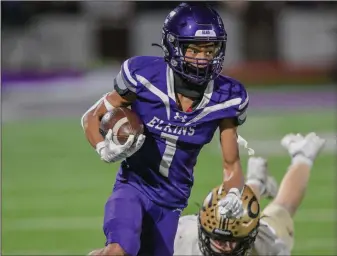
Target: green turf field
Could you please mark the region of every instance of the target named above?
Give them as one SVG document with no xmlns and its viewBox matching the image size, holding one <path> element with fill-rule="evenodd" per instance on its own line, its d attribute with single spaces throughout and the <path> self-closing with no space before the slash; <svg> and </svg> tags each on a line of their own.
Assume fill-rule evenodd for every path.
<svg viewBox="0 0 337 256">
<path fill-rule="evenodd" d="M 2 251 L 4 255 L 43 254 L 85 254 L 95 248 L 103 246 L 104 238 L 101 227 L 105 200 L 109 195 L 114 181 L 116 166 L 103 163 L 86 141 L 80 126 L 79 119 L 44 121 L 10 123 L 3 126 L 2 161 L 2 194 Z M 295 246 L 293 254 L 300 255 L 335 255 L 337 237 L 335 232 L 336 224 L 334 189 L 336 162 L 333 152 L 324 152 L 317 161 L 313 170 L 307 196 L 295 219 Z M 272 113 L 250 115 L 249 119 L 240 132 L 247 139 L 255 139 L 270 143 L 270 147 L 279 147 L 277 142 L 285 132 L 308 132 L 312 130 L 325 133 L 334 131 L 335 113 L 278 113 Z M 200 203 L 210 189 L 221 182 L 221 160 L 216 141 L 206 146 L 197 164 L 195 184 L 189 206 L 183 214 L 194 213 L 197 209 L 196 202 Z M 287 155 L 280 150 L 269 157 L 270 168 L 273 174 L 280 180 L 289 162 Z M 267 154 L 268 148 L 256 153 Z M 243 156 L 243 165 L 246 166 L 246 156 Z"/>
</svg>

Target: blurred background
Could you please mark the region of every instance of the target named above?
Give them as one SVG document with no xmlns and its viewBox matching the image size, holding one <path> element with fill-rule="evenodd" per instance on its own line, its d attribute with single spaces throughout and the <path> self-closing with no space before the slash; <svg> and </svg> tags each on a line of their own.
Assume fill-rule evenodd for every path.
<svg viewBox="0 0 337 256">
<path fill-rule="evenodd" d="M 104 164 L 86 141 L 80 123 L 81 115 L 104 93 L 113 89 L 112 80 L 119 70 L 122 61 L 134 55 L 161 55 L 159 48 L 151 47 L 151 43 L 159 43 L 161 39 L 161 27 L 167 14 L 178 2 L 53 1 L 47 2 L 1 1 L 2 141 L 2 255 L 9 255 L 76 255 L 84 255 L 93 249 L 104 246 L 104 237 L 101 229 L 105 202 L 111 192 L 117 166 Z M 285 151 L 280 147 L 279 142 L 283 135 L 290 132 L 303 133 L 314 131 L 327 140 L 327 144 L 314 166 L 306 197 L 295 218 L 295 240 L 294 255 L 336 255 L 337 251 L 335 183 L 336 179 L 337 35 L 337 2 L 306 1 L 274 2 L 219 1 L 211 3 L 223 17 L 228 37 L 224 74 L 232 76 L 245 84 L 250 95 L 250 110 L 246 124 L 239 129 L 241 134 L 258 155 L 268 158 L 270 171 L 280 181 L 285 172 L 290 160 Z M 197 209 L 195 202 L 200 202 L 211 188 L 221 182 L 221 157 L 216 134 L 214 141 L 203 150 L 195 171 L 196 179 L 189 206 L 183 214 L 195 213 Z M 247 160 L 246 152 L 242 150 L 244 168 Z"/>
</svg>

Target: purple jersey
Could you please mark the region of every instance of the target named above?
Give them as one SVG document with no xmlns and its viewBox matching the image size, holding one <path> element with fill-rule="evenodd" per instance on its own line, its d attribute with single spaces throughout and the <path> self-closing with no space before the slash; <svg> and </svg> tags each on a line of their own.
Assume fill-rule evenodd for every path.
<svg viewBox="0 0 337 256">
<path fill-rule="evenodd" d="M 142 192 L 151 200 L 159 205 L 174 208 L 182 208 L 186 207 L 194 180 L 193 170 L 202 147 L 211 141 L 220 121 L 226 118 L 236 118 L 239 125 L 245 121 L 247 108 L 249 99 L 246 91 L 242 84 L 232 78 L 221 76 L 209 83 L 200 102 L 192 112 L 184 112 L 179 109 L 176 100 L 174 88 L 174 77 L 173 72 L 162 57 L 138 56 L 127 60 L 123 64 L 120 72 L 115 79 L 115 88 L 122 95 L 130 91 L 137 93 L 137 99 L 132 105 L 132 110 L 136 112 L 144 123 L 146 139 L 141 149 L 123 162 L 117 177 L 118 181 L 127 182 Z"/>
</svg>

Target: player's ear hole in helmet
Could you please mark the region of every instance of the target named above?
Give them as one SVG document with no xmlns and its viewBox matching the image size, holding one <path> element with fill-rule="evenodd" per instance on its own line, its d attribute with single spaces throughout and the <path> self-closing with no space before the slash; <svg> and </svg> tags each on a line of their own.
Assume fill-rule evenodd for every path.
<svg viewBox="0 0 337 256">
<path fill-rule="evenodd" d="M 169 13 L 164 23 L 162 33 L 162 41 L 161 45 L 153 44 L 162 48 L 164 52 L 164 56 L 165 60 L 172 69 L 182 77 L 195 84 L 204 84 L 216 78 L 221 73 L 223 65 L 226 47 L 227 35 L 220 15 L 209 5 L 201 2 L 197 3 L 188 3 L 181 4 Z"/>
<path fill-rule="evenodd" d="M 220 215 L 219 210 L 218 203 L 226 194 L 225 190 L 223 190 L 221 186 L 214 188 L 205 199 L 198 215 L 198 225 L 199 247 L 202 253 L 207 256 L 240 255 L 245 255 L 249 254 L 253 246 L 258 231 L 260 214 L 260 205 L 255 195 L 249 186 L 245 185 L 241 197 L 244 209 L 244 213 L 242 217 L 238 219 Z"/>
</svg>

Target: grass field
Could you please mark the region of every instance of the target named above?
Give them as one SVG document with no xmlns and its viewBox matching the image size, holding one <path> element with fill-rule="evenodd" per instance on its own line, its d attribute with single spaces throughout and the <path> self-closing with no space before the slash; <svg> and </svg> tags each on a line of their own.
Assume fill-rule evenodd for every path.
<svg viewBox="0 0 337 256">
<path fill-rule="evenodd" d="M 101 229 L 105 201 L 109 195 L 114 181 L 117 165 L 109 165 L 100 161 L 95 151 L 90 148 L 84 137 L 78 119 L 66 120 L 37 120 L 29 122 L 20 122 L 8 123 L 3 126 L 2 145 L 2 249 L 3 255 L 50 254 L 84 254 L 104 244 L 104 237 Z M 325 150 L 315 164 L 306 197 L 295 219 L 295 241 L 294 255 L 335 255 L 337 238 L 335 229 L 337 223 L 335 209 L 336 156 L 332 151 Z M 277 150 L 279 146 L 278 141 L 286 132 L 308 132 L 313 130 L 319 133 L 333 133 L 336 121 L 334 112 L 315 112 L 287 113 L 273 112 L 251 115 L 245 126 L 240 131 L 242 136 L 251 141 L 249 146 L 259 148 L 256 153 L 268 157 L 271 171 L 280 181 L 289 162 L 289 158 L 283 149 Z M 204 148 L 196 168 L 196 180 L 189 206 L 183 214 L 195 213 L 197 206 L 211 188 L 221 182 L 221 160 L 216 140 Z M 247 156 L 243 154 L 243 165 L 246 166 Z"/>
</svg>

